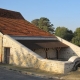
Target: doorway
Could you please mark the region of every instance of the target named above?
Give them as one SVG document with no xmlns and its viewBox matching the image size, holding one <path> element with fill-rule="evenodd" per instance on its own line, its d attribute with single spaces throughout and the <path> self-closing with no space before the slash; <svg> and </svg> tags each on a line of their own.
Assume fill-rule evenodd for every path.
<svg viewBox="0 0 80 80">
<path fill-rule="evenodd" d="M 10 48 L 6 48 L 8 47 L 4 48 L 4 63 L 9 64 L 10 52 Z"/>
</svg>

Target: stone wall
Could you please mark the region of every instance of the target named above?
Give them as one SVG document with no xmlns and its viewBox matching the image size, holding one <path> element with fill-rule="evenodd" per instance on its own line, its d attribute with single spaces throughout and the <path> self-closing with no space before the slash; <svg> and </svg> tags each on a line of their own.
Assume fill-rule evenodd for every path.
<svg viewBox="0 0 80 80">
<path fill-rule="evenodd" d="M 7 47 L 9 48 L 10 46 L 10 55 L 9 59 L 10 57 L 10 62 L 8 63 L 22 66 L 28 67 L 39 66 L 35 64 L 41 59 L 43 58 L 41 57 L 35 53 L 31 51 L 31 50 L 27 48 L 23 45 L 13 39 L 6 35 L 4 35 L 3 40 L 3 46 L 4 48 Z"/>
<path fill-rule="evenodd" d="M 79 56 L 80 58 L 80 47 L 77 46 L 63 39 L 59 37 L 57 37 L 59 41 L 60 41 L 65 44 L 69 46 L 68 48 L 62 48 L 59 53 L 60 53 L 59 58 L 63 58 L 67 60 L 71 57 L 74 56 Z"/>
<path fill-rule="evenodd" d="M 15 40 L 10 37 L 6 35 L 4 35 L 3 40 L 3 46 L 6 47 L 10 47 L 10 62 L 8 63 L 13 64 L 26 67 L 31 67 L 38 68 L 42 70 L 53 72 L 58 73 L 64 73 L 65 72 L 64 67 L 65 69 L 65 62 L 53 60 L 50 60 L 44 59 L 32 51 L 21 44 Z"/>
<path fill-rule="evenodd" d="M 20 43 L 13 39 L 7 35 L 4 35 L 3 38 L 3 47 L 5 48 L 6 47 L 10 47 L 10 58 L 9 56 L 10 60 L 9 59 L 10 62 L 8 63 L 13 64 L 26 67 L 30 67 L 39 68 L 39 69 L 51 72 L 60 73 L 66 73 L 72 70 L 72 69 L 74 65 L 75 64 L 71 61 L 62 61 L 52 60 L 44 59 L 37 54 L 26 47 Z M 3 58 L 3 62 L 4 64 L 4 60 Z"/>
<path fill-rule="evenodd" d="M 46 53 L 44 49 L 36 49 L 35 52 L 36 53 L 41 56 L 41 57 L 46 58 Z"/>
<path fill-rule="evenodd" d="M 56 49 L 51 49 L 47 50 L 47 58 L 52 59 L 56 58 Z M 44 58 L 46 58 L 46 51 L 43 49 L 38 49 L 34 51 L 39 55 Z"/>
<path fill-rule="evenodd" d="M 57 53 L 55 48 L 53 49 L 49 49 L 47 52 L 48 58 L 52 58 L 53 59 L 57 58 Z"/>
</svg>

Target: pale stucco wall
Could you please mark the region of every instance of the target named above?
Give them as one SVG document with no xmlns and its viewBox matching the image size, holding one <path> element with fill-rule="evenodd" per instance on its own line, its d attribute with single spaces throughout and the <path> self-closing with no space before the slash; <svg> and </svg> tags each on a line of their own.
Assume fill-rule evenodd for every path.
<svg viewBox="0 0 80 80">
<path fill-rule="evenodd" d="M 74 56 L 79 56 L 80 58 L 80 47 L 77 46 L 63 39 L 59 37 L 57 37 L 59 41 L 60 41 L 65 44 L 69 46 L 70 47 L 61 49 L 59 53 L 60 53 L 59 58 L 63 58 L 67 60 L 71 57 Z"/>
<path fill-rule="evenodd" d="M 35 52 L 36 53 L 41 56 L 41 57 L 46 58 L 46 53 L 44 49 L 36 49 Z"/>
<path fill-rule="evenodd" d="M 33 52 L 32 51 L 21 44 L 8 36 L 4 35 L 3 40 L 3 47 L 10 47 L 10 62 L 8 63 L 13 64 L 14 64 L 27 67 L 39 66 L 37 65 L 35 64 L 40 60 L 38 59 L 42 59 L 42 57 L 41 57 L 35 53 Z"/>
<path fill-rule="evenodd" d="M 52 59 L 56 58 L 56 49 L 50 49 L 48 50 L 47 51 L 47 58 L 51 58 Z M 39 55 L 44 58 L 46 58 L 46 51 L 43 49 L 38 49 L 34 51 Z"/>
<path fill-rule="evenodd" d="M 57 58 L 57 55 L 55 47 L 54 49 L 49 49 L 47 52 L 48 58 L 54 58 L 52 59 Z"/>
</svg>

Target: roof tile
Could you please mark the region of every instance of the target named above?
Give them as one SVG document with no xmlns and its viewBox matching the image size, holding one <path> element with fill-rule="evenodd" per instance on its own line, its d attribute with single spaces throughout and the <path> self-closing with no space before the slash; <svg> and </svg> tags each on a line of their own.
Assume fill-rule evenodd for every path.
<svg viewBox="0 0 80 80">
<path fill-rule="evenodd" d="M 6 34 L 14 36 L 36 36 L 49 37 L 55 37 L 55 36 L 51 34 L 40 29 L 29 22 L 23 18 L 23 16 L 18 12 L 11 11 L 2 9 L 0 9 L 0 31 L 4 34 Z"/>
</svg>

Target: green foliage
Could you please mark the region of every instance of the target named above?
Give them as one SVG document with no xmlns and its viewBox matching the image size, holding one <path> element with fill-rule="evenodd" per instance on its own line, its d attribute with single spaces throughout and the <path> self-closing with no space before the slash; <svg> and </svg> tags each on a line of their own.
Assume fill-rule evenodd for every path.
<svg viewBox="0 0 80 80">
<path fill-rule="evenodd" d="M 74 31 L 74 36 L 72 40 L 72 43 L 76 44 L 76 45 L 80 46 L 80 28 L 77 28 L 75 32 Z"/>
<path fill-rule="evenodd" d="M 75 36 L 72 40 L 72 44 L 73 43 L 77 45 L 80 46 L 80 37 L 79 36 Z"/>
<path fill-rule="evenodd" d="M 30 22 L 35 25 L 41 29 L 45 31 L 53 33 L 54 31 L 53 24 L 51 24 L 50 20 L 48 18 L 42 17 L 39 19 L 35 19 Z"/>
<path fill-rule="evenodd" d="M 30 22 L 36 26 L 38 26 L 39 19 L 36 19 Z"/>
<path fill-rule="evenodd" d="M 71 40 L 73 37 L 73 32 L 72 31 L 67 29 L 68 28 L 62 27 L 57 27 L 55 31 L 55 35 L 56 35 L 66 40 L 71 41 Z"/>
<path fill-rule="evenodd" d="M 55 31 L 55 35 L 60 37 L 75 44 L 79 46 L 80 46 L 80 27 L 76 29 L 74 33 L 70 30 L 69 30 L 65 27 L 57 27 Z M 42 17 L 39 19 L 35 19 L 31 21 L 31 23 L 43 30 L 51 33 L 54 33 L 54 29 L 53 24 L 51 24 L 50 20 L 48 18 Z"/>
</svg>

